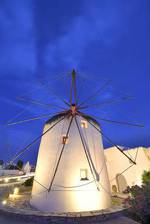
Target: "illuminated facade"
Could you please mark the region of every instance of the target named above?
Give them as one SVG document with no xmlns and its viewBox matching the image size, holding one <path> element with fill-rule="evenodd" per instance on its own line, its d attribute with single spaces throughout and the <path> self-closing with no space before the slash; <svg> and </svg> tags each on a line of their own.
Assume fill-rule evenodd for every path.
<svg viewBox="0 0 150 224">
<path fill-rule="evenodd" d="M 115 147 L 112 147 L 105 150 L 104 150 L 109 177 L 111 188 L 113 193 L 115 191 L 121 193 L 125 190 L 127 186 L 139 185 L 143 184 L 142 183 L 141 177 L 144 171 L 145 170 L 149 171 L 150 167 L 150 149 L 148 148 L 146 149 L 142 147 L 127 150 L 123 151 L 128 155 L 134 160 L 136 159 L 136 165 L 132 164 L 133 163 L 126 158 L 125 158 L 123 154 L 118 151 Z"/>
<path fill-rule="evenodd" d="M 102 141 L 100 133 L 89 123 L 82 117 L 76 116 L 77 121 L 79 125 L 79 131 L 74 118 L 71 124 L 69 134 L 65 135 L 71 118 L 66 117 L 42 137 L 38 156 L 35 174 L 35 180 L 33 184 L 32 195 L 30 203 L 31 205 L 39 210 L 46 212 L 72 212 L 89 211 L 105 209 L 109 207 L 111 203 L 110 194 L 110 188 L 107 171 Z M 53 176 L 56 169 L 56 165 L 63 145 L 65 145 L 64 149 L 51 189 L 50 187 Z M 43 133 L 54 124 L 59 118 L 54 119 L 50 119 L 45 125 Z M 94 120 L 89 118 L 92 123 L 99 129 L 98 125 Z M 83 143 L 85 145 L 87 156 L 85 153 Z M 80 132 L 82 136 L 82 141 L 79 133 Z"/>
</svg>

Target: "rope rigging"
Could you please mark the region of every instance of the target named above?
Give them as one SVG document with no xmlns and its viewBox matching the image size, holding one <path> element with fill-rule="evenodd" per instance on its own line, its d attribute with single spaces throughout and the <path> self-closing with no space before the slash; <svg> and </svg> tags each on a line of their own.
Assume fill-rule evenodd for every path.
<svg viewBox="0 0 150 224">
<path fill-rule="evenodd" d="M 56 169 L 57 160 L 59 159 L 57 159 L 60 148 L 62 139 L 61 138 L 61 137 L 63 133 L 64 126 L 65 122 L 63 120 L 63 123 L 61 131 L 58 145 L 55 159 L 52 173 L 54 173 L 55 167 Z"/>
<path fill-rule="evenodd" d="M 86 183 L 78 185 L 70 186 L 56 185 L 58 184 L 53 185 L 55 186 L 63 188 L 69 188 L 67 189 L 72 188 L 77 188 L 85 186 L 90 184 L 96 181 L 95 180 L 95 179 L 92 180 Z M 100 176 L 102 172 L 105 165 L 105 161 L 104 159 L 100 172 L 97 174 Z"/>
<path fill-rule="evenodd" d="M 133 166 L 135 164 L 132 164 L 129 166 L 120 173 L 117 175 L 120 176 L 121 175 Z M 116 179 L 116 176 L 109 181 L 111 182 Z"/>
<path fill-rule="evenodd" d="M 58 168 L 62 155 L 65 148 L 65 145 L 67 144 L 63 144 L 59 157 L 57 163 L 55 170 L 55 171 L 51 180 L 50 185 L 48 191 L 49 192 L 50 192 L 53 184 L 53 182 L 55 178 Z M 66 137 L 68 137 L 68 136 L 70 129 L 73 119 L 73 117 L 72 115 L 70 122 L 66 133 Z"/>
<path fill-rule="evenodd" d="M 128 97 L 122 97 L 119 99 L 115 98 L 117 99 L 112 99 L 101 103 L 93 104 L 85 105 L 84 107 L 84 105 L 78 108 L 81 110 L 91 108 L 100 108 L 106 105 L 113 104 L 113 103 L 117 103 L 128 100 L 132 99 L 132 97 L 130 96 L 126 96 Z"/>
<path fill-rule="evenodd" d="M 44 189 L 48 190 L 45 186 L 35 179 L 35 176 L 33 180 L 34 181 L 44 188 Z M 24 171 L 16 164 L 15 165 L 20 171 Z M 43 192 L 43 191 L 39 193 L 37 194 L 39 194 Z M 31 178 L 31 177 L 30 176 L 30 178 Z"/>
<path fill-rule="evenodd" d="M 23 149 L 12 159 L 10 163 L 12 163 L 26 151 L 30 148 L 32 148 L 30 147 L 36 143 L 36 142 L 40 140 L 40 138 L 46 134 L 48 132 L 56 125 L 64 119 L 64 117 L 62 118 L 54 124 L 39 136 L 35 139 Z"/>
<path fill-rule="evenodd" d="M 95 93 L 91 95 L 79 104 L 79 108 L 83 108 L 81 106 L 83 105 L 88 101 L 91 99 L 92 99 L 96 96 L 102 91 L 106 88 L 107 85 L 109 85 L 110 81 L 109 79 L 107 82 L 105 82 L 103 86 L 98 89 Z M 83 106 L 83 107 L 84 107 L 85 106 Z"/>
<path fill-rule="evenodd" d="M 77 127 L 80 137 L 83 147 L 87 160 L 90 168 L 90 170 L 94 180 L 98 190 L 99 192 L 99 185 L 98 187 L 97 181 L 93 172 L 93 170 L 91 162 L 88 154 L 87 151 L 84 141 L 82 137 L 82 136 L 79 126 L 78 122 L 75 116 L 75 120 Z"/>
<path fill-rule="evenodd" d="M 137 148 L 137 150 L 136 155 L 134 160 L 127 156 L 122 150 L 122 149 L 115 144 L 113 143 L 114 146 L 118 148 L 117 149 L 125 155 L 129 160 L 130 161 L 133 163 L 119 174 L 117 175 L 119 176 L 125 172 L 129 169 L 134 165 L 136 165 L 136 161 L 139 148 Z M 102 136 L 107 137 L 103 135 L 101 131 L 102 130 L 100 130 L 88 120 L 87 120 L 96 130 L 102 134 Z M 111 180 L 109 181 L 111 182 L 115 179 L 117 178 L 115 177 Z M 108 137 L 106 138 L 110 140 Z M 111 142 L 112 144 L 112 141 Z"/>
<path fill-rule="evenodd" d="M 69 106 L 71 105 L 64 99 L 60 96 L 57 95 L 59 94 L 57 94 L 53 91 L 51 90 L 50 86 L 49 86 L 43 82 L 44 81 L 39 80 L 41 85 L 47 88 L 48 91 L 52 94 L 58 98 L 56 99 L 58 99 L 66 105 Z"/>
<path fill-rule="evenodd" d="M 108 142 L 112 144 L 123 154 L 134 164 L 136 165 L 135 161 L 132 160 L 129 156 L 124 153 L 124 152 L 119 146 L 112 142 L 112 140 L 102 133 L 102 131 L 95 126 L 95 125 L 82 115 L 82 117 L 86 119 L 88 122 L 89 123 L 104 137 Z"/>
<path fill-rule="evenodd" d="M 89 167 L 92 175 L 92 180 L 86 183 L 72 186 L 65 186 L 54 184 L 54 182 L 59 166 L 63 153 L 65 150 L 66 144 L 63 145 L 59 151 L 61 138 L 59 142 L 53 169 L 52 176 L 49 187 L 48 188 L 35 179 L 33 180 L 47 191 L 44 191 L 48 193 L 51 191 L 54 191 L 53 186 L 62 188 L 67 189 L 73 189 L 88 185 L 95 182 L 98 191 L 100 191 L 100 185 L 107 193 L 111 194 L 105 188 L 100 181 L 97 181 L 95 171 L 88 151 L 89 151 L 87 138 L 85 132 L 85 137 L 82 132 L 78 122 L 77 116 L 83 117 L 92 126 L 110 143 L 114 145 L 132 164 L 119 174 L 120 175 L 124 173 L 134 165 L 136 165 L 136 161 L 138 153 L 138 148 L 135 157 L 135 159 L 133 159 L 128 151 L 129 157 L 122 149 L 122 148 L 117 145 L 98 128 L 89 120 L 84 115 L 84 114 L 79 112 L 78 109 L 84 110 L 90 108 L 99 108 L 109 104 L 117 103 L 121 101 L 127 100 L 131 98 L 130 96 L 113 99 L 100 103 L 94 104 L 86 103 L 90 100 L 94 98 L 106 88 L 110 84 L 110 80 L 105 82 L 103 86 L 99 88 L 91 95 L 85 99 L 85 100 L 78 104 L 78 98 L 79 92 L 77 92 L 76 79 L 76 74 L 74 69 L 72 72 L 72 76 L 70 92 L 70 99 L 67 101 L 60 96 L 53 92 L 47 85 L 41 81 L 40 84 L 48 90 L 62 102 L 67 106 L 69 106 L 70 111 L 71 106 L 75 106 L 75 112 L 69 115 L 69 110 L 63 107 L 51 104 L 46 104 L 33 99 L 27 99 L 23 97 L 25 96 L 18 97 L 18 99 L 27 102 L 35 104 L 49 108 L 51 107 L 63 109 L 63 112 L 68 112 L 63 117 L 56 122 L 49 128 L 31 142 L 24 148 L 17 153 L 12 159 L 10 163 L 12 163 L 19 157 L 29 149 L 36 143 L 48 132 L 67 117 L 71 118 L 68 127 L 66 131 L 66 137 L 68 137 L 71 127 L 73 120 L 75 120 L 76 125 L 79 135 Z M 42 119 L 50 116 L 50 114 L 43 115 L 27 119 L 14 122 L 12 122 L 14 119 L 9 120 L 6 126 L 10 126 L 12 125 L 24 123 L 30 121 Z M 133 124 L 129 122 L 111 120 L 106 118 L 97 118 L 100 120 L 110 123 L 132 126 L 137 127 L 144 127 L 143 125 L 137 124 Z M 97 174 L 100 175 L 105 165 L 105 161 L 104 159 L 100 172 Z M 15 116 L 15 118 L 19 116 L 22 112 Z M 110 182 L 111 182 L 115 179 L 113 178 Z M 58 154 L 58 159 L 57 157 Z"/>
<path fill-rule="evenodd" d="M 35 139 L 28 145 L 16 155 L 15 156 L 10 162 L 11 165 L 20 155 L 21 155 L 27 150 L 34 144 L 43 136 L 54 127 L 60 122 L 65 119 L 63 118 L 65 117 L 62 118 L 49 128 L 42 134 L 38 137 Z M 47 190 L 49 189 L 47 188 L 42 184 L 34 178 L 35 183 L 36 182 L 41 186 Z M 17 165 L 16 166 L 20 169 Z"/>
<path fill-rule="evenodd" d="M 47 108 L 51 108 L 49 107 L 54 108 L 64 109 L 65 111 L 66 108 L 56 105 L 52 104 L 49 104 L 43 103 L 39 101 L 32 99 L 28 98 L 28 99 L 21 97 L 17 97 L 18 100 L 26 102 L 33 104 L 40 105 L 38 106 L 43 106 Z"/>
<path fill-rule="evenodd" d="M 4 126 L 9 126 L 23 123 L 35 120 L 39 120 L 43 118 L 49 117 L 52 115 L 48 114 L 44 114 L 46 115 L 42 115 L 40 116 L 27 119 L 14 122 L 8 123 Z"/>
<path fill-rule="evenodd" d="M 120 121 L 112 120 L 104 118 L 93 116 L 98 119 L 109 123 L 113 123 L 118 124 L 130 126 L 142 128 L 145 126 L 141 124 L 137 124 L 128 122 Z"/>
</svg>

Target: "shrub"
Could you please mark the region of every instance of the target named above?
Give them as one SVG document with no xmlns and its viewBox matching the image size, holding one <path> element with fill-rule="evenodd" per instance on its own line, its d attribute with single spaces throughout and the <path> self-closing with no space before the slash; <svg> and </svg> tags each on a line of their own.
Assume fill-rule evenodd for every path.
<svg viewBox="0 0 150 224">
<path fill-rule="evenodd" d="M 132 214 L 133 217 L 138 218 L 142 223 L 149 224 L 150 222 L 150 172 L 145 170 L 142 176 L 142 181 L 143 185 L 141 186 L 136 185 L 131 187 L 128 187 L 127 192 L 129 193 L 129 197 L 125 199 L 124 203 L 126 207 L 129 207 L 129 213 Z"/>
<path fill-rule="evenodd" d="M 23 185 L 27 187 L 29 186 L 33 186 L 33 182 L 34 178 L 32 176 L 31 178 L 26 180 Z"/>
<path fill-rule="evenodd" d="M 17 163 L 17 167 L 20 169 L 24 168 L 23 167 L 23 161 L 22 160 L 18 160 Z"/>
<path fill-rule="evenodd" d="M 142 177 L 142 181 L 143 185 L 148 184 L 150 183 L 150 170 L 148 171 L 144 171 Z"/>
</svg>

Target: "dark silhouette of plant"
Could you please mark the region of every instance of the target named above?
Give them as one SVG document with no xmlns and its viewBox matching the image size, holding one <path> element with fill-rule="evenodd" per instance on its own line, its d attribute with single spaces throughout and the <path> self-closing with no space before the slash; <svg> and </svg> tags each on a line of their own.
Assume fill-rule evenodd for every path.
<svg viewBox="0 0 150 224">
<path fill-rule="evenodd" d="M 141 223 L 148 224 L 150 223 L 150 171 L 144 171 L 143 175 L 142 176 L 142 186 L 134 185 L 136 186 L 129 187 L 126 189 L 126 193 L 129 193 L 129 197 L 125 199 L 124 203 L 126 207 L 130 208 L 128 210 L 131 215 L 132 213 L 132 216 L 138 219 Z"/>
<path fill-rule="evenodd" d="M 17 167 L 20 169 L 24 168 L 23 167 L 23 161 L 22 160 L 18 160 L 17 163 Z"/>
<path fill-rule="evenodd" d="M 34 185 L 33 184 L 33 182 L 34 178 L 32 176 L 31 178 L 26 180 L 23 185 L 27 187 Z"/>
<path fill-rule="evenodd" d="M 4 161 L 2 160 L 0 160 L 0 166 L 4 165 Z"/>
</svg>

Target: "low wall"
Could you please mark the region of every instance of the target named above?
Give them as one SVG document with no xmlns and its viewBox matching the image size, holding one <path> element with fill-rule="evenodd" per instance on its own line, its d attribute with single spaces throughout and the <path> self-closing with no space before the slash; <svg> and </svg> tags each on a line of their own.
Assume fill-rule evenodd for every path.
<svg viewBox="0 0 150 224">
<path fill-rule="evenodd" d="M 2 170 L 4 169 L 0 170 L 0 176 L 4 176 L 15 175 L 19 175 L 23 174 L 23 172 L 18 170 Z"/>
<path fill-rule="evenodd" d="M 0 209 L 0 216 L 12 218 L 14 220 L 20 220 L 33 223 L 36 224 L 77 224 L 96 224 L 101 222 L 102 223 L 107 220 L 113 219 L 119 217 L 120 217 L 124 214 L 124 210 L 118 210 L 111 212 L 107 211 L 105 214 L 105 211 L 100 213 L 96 215 L 96 212 L 90 212 L 92 213 L 88 215 L 90 216 L 82 216 L 82 213 L 70 214 L 72 213 L 65 214 L 61 216 L 54 215 L 38 214 L 31 214 L 23 213 L 23 209 L 22 212 L 22 213 L 17 212 L 13 212 L 9 210 L 4 209 Z M 72 214 L 72 218 L 71 216 Z"/>
</svg>

